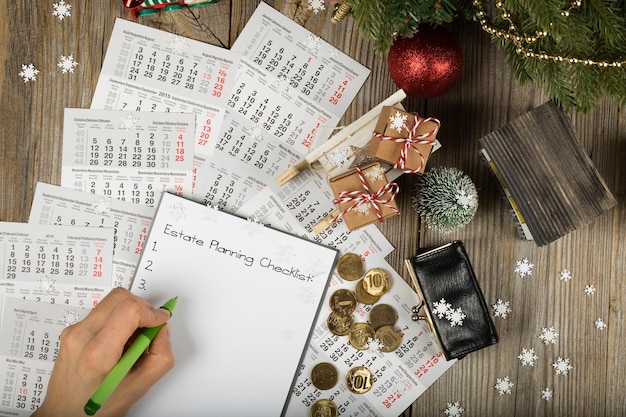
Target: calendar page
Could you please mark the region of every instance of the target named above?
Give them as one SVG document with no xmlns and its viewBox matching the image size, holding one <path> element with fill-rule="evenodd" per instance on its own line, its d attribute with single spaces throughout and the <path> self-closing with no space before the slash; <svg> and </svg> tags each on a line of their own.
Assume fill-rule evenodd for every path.
<svg viewBox="0 0 626 417">
<path fill-rule="evenodd" d="M 30 416 L 33 411 L 40 406 L 44 399 L 53 365 L 59 352 L 61 332 L 64 328 L 81 320 L 88 314 L 89 309 L 72 307 L 62 304 L 51 304 L 9 297 L 4 297 L 0 302 L 2 309 L 0 313 L 0 377 L 4 381 L 2 395 L 0 402 L 0 416 Z"/>
<path fill-rule="evenodd" d="M 129 289 L 138 262 L 144 246 L 155 211 L 154 207 L 116 199 L 40 182 L 36 188 L 30 213 L 29 222 L 50 225 L 60 225 L 86 227 L 102 227 L 114 229 L 113 256 L 113 286 L 122 286 Z"/>
<path fill-rule="evenodd" d="M 252 197 L 254 190 L 231 175 L 216 183 L 215 179 L 223 169 L 232 165 L 238 168 L 229 172 L 251 176 L 264 187 L 274 182 L 277 176 L 302 159 L 309 150 L 326 141 L 369 75 L 368 69 L 270 6 L 261 2 L 231 49 L 243 55 L 236 74 L 233 88 L 226 105 L 228 110 L 220 134 L 214 143 L 213 161 L 221 161 L 213 164 L 206 164 L 199 170 L 194 199 L 224 207 L 231 211 L 236 210 L 241 202 Z M 243 199 L 230 198 L 230 202 L 215 195 L 243 195 Z"/>
<path fill-rule="evenodd" d="M 195 115 L 191 113 L 134 112 L 110 110 L 72 109 L 67 108 L 64 115 L 62 168 L 61 185 L 99 195 L 150 205 L 154 205 L 162 190 L 189 195 L 192 193 Z"/>
<path fill-rule="evenodd" d="M 189 200 L 164 193 L 132 286 L 132 292 L 155 304 L 178 295 L 178 304 L 170 321 L 172 344 L 177 361 L 176 367 L 131 410 L 131 415 L 158 417 L 176 415 L 197 416 L 207 414 L 207 406 L 215 416 L 284 416 L 286 402 L 337 257 L 335 250 Z"/>
<path fill-rule="evenodd" d="M 0 296 L 5 295 L 55 304 L 59 303 L 71 306 L 92 307 L 112 288 L 113 228 L 93 228 L 0 222 L 0 264 L 3 268 L 0 280 Z"/>
<path fill-rule="evenodd" d="M 219 134 L 226 107 L 240 59 L 240 54 L 229 50 L 118 18 L 114 26 L 92 102 L 91 108 L 98 108 L 137 111 L 178 112 L 191 112 L 196 114 L 195 152 L 202 155 L 210 155 L 215 144 L 215 136 Z"/>
</svg>

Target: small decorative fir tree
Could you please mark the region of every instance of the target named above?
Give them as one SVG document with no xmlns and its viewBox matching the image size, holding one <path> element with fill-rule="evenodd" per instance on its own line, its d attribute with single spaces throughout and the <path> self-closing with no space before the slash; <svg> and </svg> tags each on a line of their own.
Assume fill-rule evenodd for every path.
<svg viewBox="0 0 626 417">
<path fill-rule="evenodd" d="M 451 167 L 441 167 L 428 170 L 417 181 L 414 194 L 411 198 L 413 207 L 417 210 L 425 226 L 443 232 L 451 232 L 461 228 L 468 224 L 474 216 L 478 206 L 478 198 L 475 185 L 470 178 L 457 168 Z"/>
</svg>

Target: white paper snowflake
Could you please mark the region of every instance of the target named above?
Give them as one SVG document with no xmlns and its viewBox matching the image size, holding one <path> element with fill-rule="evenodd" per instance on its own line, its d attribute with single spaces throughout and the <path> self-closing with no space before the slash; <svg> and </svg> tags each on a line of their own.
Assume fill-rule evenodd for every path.
<svg viewBox="0 0 626 417">
<path fill-rule="evenodd" d="M 169 45 L 175 53 L 181 54 L 185 52 L 189 47 L 188 43 L 187 38 L 179 36 L 175 36 L 173 40 L 171 41 Z"/>
<path fill-rule="evenodd" d="M 385 173 L 385 171 L 382 165 L 373 165 L 363 172 L 366 178 L 367 178 L 371 181 L 375 181 L 379 180 L 384 179 L 386 178 Z"/>
<path fill-rule="evenodd" d="M 68 73 L 73 73 L 75 68 L 78 64 L 74 59 L 73 55 L 67 56 L 65 56 L 61 55 L 60 60 L 57 65 L 61 70 L 63 74 Z"/>
<path fill-rule="evenodd" d="M 22 77 L 25 83 L 31 81 L 36 81 L 36 77 L 39 73 L 39 70 L 35 68 L 33 64 L 32 63 L 28 65 L 22 65 L 22 70 L 19 74 L 20 77 Z"/>
<path fill-rule="evenodd" d="M 522 351 L 520 355 L 518 355 L 518 358 L 521 362 L 522 366 L 530 365 L 531 367 L 534 366 L 535 362 L 538 358 L 538 357 L 535 353 L 533 348 L 527 349 L 522 347 Z"/>
<path fill-rule="evenodd" d="M 560 280 L 564 282 L 568 282 L 572 279 L 572 275 L 570 271 L 566 269 L 563 269 L 560 273 Z"/>
<path fill-rule="evenodd" d="M 207 222 L 212 223 L 214 223 L 218 221 L 219 215 L 220 210 L 216 207 L 209 204 L 207 204 L 206 208 L 202 210 L 201 215 L 202 213 L 202 219 Z"/>
<path fill-rule="evenodd" d="M 309 34 L 305 42 L 305 47 L 309 53 L 315 55 L 318 51 L 321 44 L 321 38 L 313 34 Z"/>
<path fill-rule="evenodd" d="M 262 142 L 265 136 L 266 132 L 266 130 L 261 123 L 256 123 L 252 128 L 250 132 L 251 135 L 253 139 L 257 142 Z"/>
<path fill-rule="evenodd" d="M 524 259 L 520 261 L 520 260 L 516 261 L 516 265 L 515 272 L 519 274 L 520 277 L 524 277 L 528 275 L 532 275 L 532 269 L 534 265 L 534 264 L 530 263 L 528 259 L 524 257 Z"/>
<path fill-rule="evenodd" d="M 96 213 L 100 215 L 104 215 L 109 213 L 112 205 L 111 199 L 103 196 L 102 195 L 99 199 L 93 202 L 92 206 L 95 212 Z"/>
<path fill-rule="evenodd" d="M 567 375 L 569 371 L 573 369 L 573 368 L 570 364 L 570 359 L 568 358 L 564 358 L 558 357 L 556 362 L 552 364 L 552 365 L 555 370 L 556 375 Z"/>
<path fill-rule="evenodd" d="M 349 153 L 348 149 L 339 149 L 331 152 L 327 154 L 327 159 L 332 163 L 334 167 L 342 167 L 349 162 L 348 157 Z"/>
<path fill-rule="evenodd" d="M 545 389 L 541 391 L 541 398 L 545 400 L 546 401 L 550 401 L 553 397 L 553 391 L 549 388 L 545 388 Z"/>
<path fill-rule="evenodd" d="M 254 218 L 249 218 L 245 224 L 244 226 L 244 230 L 246 231 L 249 236 L 257 235 L 261 234 L 262 230 L 263 230 L 264 226 L 260 221 Z"/>
<path fill-rule="evenodd" d="M 139 118 L 134 116 L 131 112 L 121 119 L 119 127 L 128 131 L 131 131 L 136 129 L 139 121 Z"/>
<path fill-rule="evenodd" d="M 407 115 L 403 114 L 398 111 L 395 114 L 389 117 L 389 121 L 391 122 L 390 127 L 400 133 L 404 131 L 407 120 Z"/>
<path fill-rule="evenodd" d="M 368 337 L 365 345 L 366 349 L 372 350 L 375 351 L 379 351 L 385 347 L 381 340 L 377 338 L 373 338 L 369 338 Z"/>
<path fill-rule="evenodd" d="M 353 210 L 355 212 L 365 216 L 369 215 L 371 211 L 371 203 L 367 202 L 365 202 L 355 207 Z"/>
<path fill-rule="evenodd" d="M 326 9 L 325 8 L 324 1 L 322 0 L 309 0 L 308 5 L 308 9 L 311 10 L 316 14 Z"/>
<path fill-rule="evenodd" d="M 336 48 L 331 48 L 328 52 L 327 57 L 330 59 L 336 58 L 338 55 L 339 57 L 340 51 Z"/>
<path fill-rule="evenodd" d="M 277 261 L 282 263 L 286 263 L 291 262 L 295 259 L 297 255 L 292 246 L 280 245 L 277 249 L 275 255 Z"/>
<path fill-rule="evenodd" d="M 504 319 L 508 318 L 507 317 L 507 314 L 511 312 L 512 311 L 509 307 L 510 302 L 508 301 L 504 301 L 500 299 L 498 299 L 496 303 L 492 305 L 492 306 L 494 310 L 494 316 L 496 317 L 500 317 Z"/>
<path fill-rule="evenodd" d="M 445 411 L 443 412 L 449 417 L 460 417 L 464 411 L 465 410 L 461 407 L 459 402 L 456 402 L 452 403 L 447 403 L 447 406 Z"/>
<path fill-rule="evenodd" d="M 297 297 L 301 302 L 303 304 L 311 304 L 309 305 L 315 304 L 316 298 L 316 292 L 312 289 L 309 287 L 301 287 L 298 292 Z"/>
<path fill-rule="evenodd" d="M 604 321 L 602 318 L 598 318 L 594 323 L 597 329 L 599 330 L 603 330 L 607 328 L 608 326 Z"/>
<path fill-rule="evenodd" d="M 498 391 L 499 395 L 507 394 L 511 394 L 511 390 L 514 385 L 515 384 L 510 381 L 508 376 L 507 376 L 502 379 L 498 378 L 497 377 L 497 381 L 495 385 L 495 389 Z"/>
<path fill-rule="evenodd" d="M 448 311 L 452 308 L 451 304 L 447 303 L 445 299 L 443 298 L 439 301 L 435 301 L 433 304 L 432 313 L 436 315 L 437 315 L 437 317 L 441 319 L 447 315 Z"/>
<path fill-rule="evenodd" d="M 52 14 L 55 16 L 60 20 L 62 20 L 66 17 L 72 16 L 71 15 L 71 5 L 64 2 L 64 0 L 62 0 L 53 5 L 54 10 Z"/>
<path fill-rule="evenodd" d="M 474 195 L 468 194 L 464 191 L 463 190 L 459 190 L 455 197 L 455 199 L 456 203 L 466 209 L 472 208 L 475 207 L 476 203 L 476 199 Z"/>
<path fill-rule="evenodd" d="M 173 204 L 169 206 L 169 212 L 173 219 L 177 221 L 179 221 L 183 220 L 187 218 L 187 209 L 182 203 L 178 202 Z"/>
<path fill-rule="evenodd" d="M 289 341 L 293 339 L 294 335 L 294 331 L 291 329 L 285 329 L 281 332 L 281 336 L 280 336 L 283 341 Z"/>
<path fill-rule="evenodd" d="M 280 94 L 289 94 L 291 90 L 291 84 L 289 80 L 284 76 L 282 76 L 278 78 L 271 84 L 274 89 Z"/>
<path fill-rule="evenodd" d="M 546 345 L 549 344 L 555 344 L 556 340 L 559 335 L 555 330 L 553 326 L 548 328 L 542 328 L 541 333 L 539 337 Z"/>
<path fill-rule="evenodd" d="M 55 291 L 55 280 L 50 278 L 46 275 L 45 277 L 38 280 L 39 288 L 47 294 L 49 294 L 54 291 Z"/>
<path fill-rule="evenodd" d="M 457 326 L 455 325 L 461 326 L 463 325 L 463 321 L 466 317 L 466 314 L 463 313 L 461 308 L 456 308 L 458 309 L 450 309 L 446 315 L 446 319 L 450 321 L 450 325 L 453 326 Z"/>
<path fill-rule="evenodd" d="M 587 295 L 594 295 L 596 291 L 596 287 L 595 289 L 594 285 L 586 285 L 584 291 Z"/>
<path fill-rule="evenodd" d="M 70 309 L 66 310 L 65 311 L 63 318 L 63 322 L 66 327 L 74 324 L 80 321 L 81 317 L 76 310 L 68 310 Z"/>
</svg>

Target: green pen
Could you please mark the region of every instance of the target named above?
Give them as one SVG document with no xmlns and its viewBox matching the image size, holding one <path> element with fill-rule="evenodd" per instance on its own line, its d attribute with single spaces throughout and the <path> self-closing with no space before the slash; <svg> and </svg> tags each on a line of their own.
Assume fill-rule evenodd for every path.
<svg viewBox="0 0 626 417">
<path fill-rule="evenodd" d="M 108 398 L 133 366 L 141 356 L 164 325 L 164 324 L 156 327 L 146 328 L 140 333 L 106 377 L 85 405 L 84 410 L 87 415 L 94 415 Z M 166 302 L 161 308 L 167 310 L 172 315 L 177 303 L 177 296 Z"/>
</svg>

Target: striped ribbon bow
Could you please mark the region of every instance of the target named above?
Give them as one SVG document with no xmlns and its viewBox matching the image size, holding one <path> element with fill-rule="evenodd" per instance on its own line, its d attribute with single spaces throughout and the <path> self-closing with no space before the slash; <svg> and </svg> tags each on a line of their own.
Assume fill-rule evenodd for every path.
<svg viewBox="0 0 626 417">
<path fill-rule="evenodd" d="M 423 155 L 416 145 L 426 144 L 427 145 L 433 145 L 436 141 L 428 139 L 436 134 L 440 126 L 440 122 L 438 119 L 431 117 L 419 120 L 419 116 L 414 113 L 415 119 L 416 121 L 411 129 L 404 122 L 404 127 L 408 133 L 408 138 L 397 138 L 380 134 L 374 131 L 375 136 L 383 140 L 388 140 L 404 144 L 401 150 L 399 160 L 395 163 L 394 168 L 399 168 L 405 173 L 417 173 L 425 166 L 425 159 Z M 418 168 L 413 170 L 405 168 L 409 152 L 414 149 L 418 154 L 420 158 L 420 164 Z M 417 135 L 416 133 L 417 129 L 420 125 L 431 121 L 435 123 L 436 127 L 432 131 Z"/>
<path fill-rule="evenodd" d="M 391 182 L 386 184 L 374 193 L 371 192 L 360 168 L 356 166 L 356 172 L 364 190 L 344 191 L 340 192 L 333 203 L 338 204 L 350 202 L 354 203 L 342 211 L 332 219 L 331 223 L 336 222 L 339 218 L 365 204 L 371 203 L 380 222 L 382 222 L 383 218 L 380 205 L 386 206 L 391 209 L 397 214 L 400 212 L 397 208 L 390 204 L 395 198 L 399 190 L 398 184 Z M 384 199 L 382 197 L 388 193 L 392 194 L 388 198 Z"/>
</svg>

